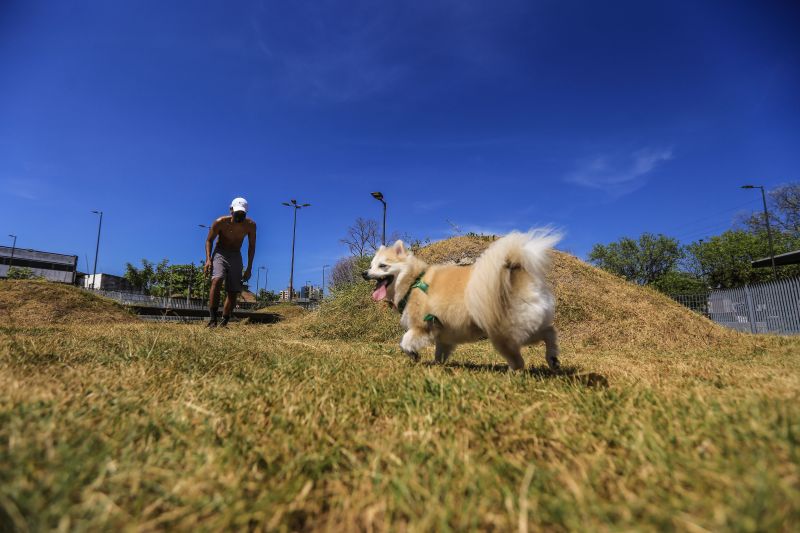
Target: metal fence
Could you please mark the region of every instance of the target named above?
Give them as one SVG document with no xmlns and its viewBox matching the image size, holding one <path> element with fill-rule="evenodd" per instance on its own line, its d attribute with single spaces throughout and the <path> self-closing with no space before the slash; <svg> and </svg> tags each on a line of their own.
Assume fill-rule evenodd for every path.
<svg viewBox="0 0 800 533">
<path fill-rule="evenodd" d="M 724 326 L 746 332 L 757 333 L 800 334 L 800 278 L 795 278 L 744 286 L 739 288 L 714 290 L 707 294 L 683 295 L 672 295 L 673 299 Z"/>
<path fill-rule="evenodd" d="M 153 307 L 172 309 L 196 309 L 200 310 L 207 309 L 208 305 L 207 301 L 203 299 L 191 299 L 175 297 L 161 297 L 131 292 L 103 290 L 97 289 L 84 289 L 90 292 L 113 299 L 125 305 L 131 305 Z"/>
<path fill-rule="evenodd" d="M 209 302 L 205 299 L 178 297 L 162 297 L 133 292 L 84 288 L 86 291 L 113 299 L 124 305 L 142 306 L 167 309 L 187 309 L 206 310 Z M 239 301 L 236 307 L 240 309 L 256 309 L 276 305 L 281 302 L 252 303 Z M 310 310 L 316 309 L 319 305 L 319 300 L 312 300 L 301 298 L 295 298 L 293 303 Z M 220 305 L 224 302 L 221 298 Z"/>
</svg>

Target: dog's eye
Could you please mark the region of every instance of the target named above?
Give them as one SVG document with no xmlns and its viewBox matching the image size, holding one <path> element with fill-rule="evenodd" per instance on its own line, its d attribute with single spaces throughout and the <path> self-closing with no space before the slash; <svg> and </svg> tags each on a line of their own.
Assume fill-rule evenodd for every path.
<svg viewBox="0 0 800 533">
<path fill-rule="evenodd" d="M 384 264 L 379 264 L 379 268 L 384 269 L 384 270 L 388 269 L 388 265 Z"/>
</svg>

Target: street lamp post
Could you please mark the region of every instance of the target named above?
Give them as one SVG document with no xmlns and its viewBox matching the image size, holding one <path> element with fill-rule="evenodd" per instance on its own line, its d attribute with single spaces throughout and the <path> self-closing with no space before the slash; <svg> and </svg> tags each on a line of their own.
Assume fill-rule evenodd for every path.
<svg viewBox="0 0 800 533">
<path fill-rule="evenodd" d="M 200 268 L 204 275 L 203 274 L 202 290 L 204 294 L 206 290 L 207 279 L 206 278 L 204 266 Z M 198 227 L 207 231 L 210 231 L 211 227 L 204 224 L 198 224 Z M 201 264 L 201 265 L 205 265 L 206 264 L 206 260 L 204 259 Z"/>
<path fill-rule="evenodd" d="M 292 250 L 289 286 L 289 301 L 293 301 L 293 278 L 294 260 L 296 236 L 296 228 L 297 212 L 299 209 L 311 206 L 311 204 L 299 204 L 294 198 L 288 203 L 283 201 L 282 205 L 294 208 L 293 227 Z"/>
<path fill-rule="evenodd" d="M 764 214 L 770 249 L 770 253 L 771 263 L 775 280 L 778 280 L 777 267 L 776 269 L 773 241 L 766 200 L 765 190 L 763 186 L 743 185 L 741 189 L 760 189 L 762 197 Z"/>
<path fill-rule="evenodd" d="M 191 296 L 192 286 L 194 279 L 194 269 L 195 271 L 193 260 L 190 265 L 190 271 L 187 292 L 187 306 L 189 306 L 191 301 Z"/>
<path fill-rule="evenodd" d="M 92 213 L 100 215 L 99 216 L 98 232 L 97 236 L 96 251 L 94 262 L 92 288 L 96 290 L 96 270 L 99 252 L 99 248 L 101 231 L 103 215 L 103 211 L 93 210 Z"/>
<path fill-rule="evenodd" d="M 12 238 L 13 240 L 11 254 L 9 261 L 9 264 L 8 271 L 10 271 L 12 267 L 15 252 L 17 237 L 16 235 L 9 234 L 8 236 Z M 7 275 L 8 277 L 8 272 Z"/>
<path fill-rule="evenodd" d="M 327 265 L 323 265 L 322 274 L 322 280 L 321 295 L 324 300 L 324 298 L 326 285 L 325 284 L 325 269 L 330 267 L 330 265 L 325 264 Z"/>
<path fill-rule="evenodd" d="M 256 296 L 257 299 L 259 291 L 260 283 L 260 271 L 265 269 L 265 267 L 260 265 L 257 269 L 257 279 Z"/>
<path fill-rule="evenodd" d="M 383 205 L 383 214 L 382 237 L 382 244 L 385 245 L 386 243 L 386 211 L 387 205 L 383 195 L 381 192 L 372 192 L 371 194 L 375 199 L 380 201 Z"/>
</svg>

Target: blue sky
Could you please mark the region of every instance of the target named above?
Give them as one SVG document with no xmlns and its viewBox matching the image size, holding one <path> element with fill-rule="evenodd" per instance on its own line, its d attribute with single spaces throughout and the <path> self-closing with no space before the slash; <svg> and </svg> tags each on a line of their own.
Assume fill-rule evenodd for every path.
<svg viewBox="0 0 800 533">
<path fill-rule="evenodd" d="M 0 9 L 0 232 L 18 234 L 20 247 L 79 254 L 81 266 L 93 260 L 97 208 L 106 212 L 98 270 L 121 274 L 125 262 L 167 257 L 176 263 L 202 260 L 204 234 L 197 226 L 225 213 L 232 197 L 245 196 L 260 227 L 256 264 L 270 267 L 270 289 L 287 285 L 291 242 L 291 211 L 280 204 L 292 198 L 314 205 L 299 213 L 296 281 L 319 281 L 322 267 L 347 253 L 338 240 L 357 216 L 380 218 L 380 205 L 368 193 L 380 189 L 389 200 L 388 229 L 435 240 L 450 235 L 454 224 L 464 231 L 503 232 L 551 223 L 567 232 L 561 247 L 583 257 L 593 244 L 647 231 L 667 233 L 687 242 L 726 229 L 738 212 L 759 208 L 758 194 L 737 188 L 748 181 L 771 186 L 800 179 L 800 8 L 796 2 L 573 2 L 567 1 L 287 2 L 45 2 L 5 0 Z"/>
</svg>

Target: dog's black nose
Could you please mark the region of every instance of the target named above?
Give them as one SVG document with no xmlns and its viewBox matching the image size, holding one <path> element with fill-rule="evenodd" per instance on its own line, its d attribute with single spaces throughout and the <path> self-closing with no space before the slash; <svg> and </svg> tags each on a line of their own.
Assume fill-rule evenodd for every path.
<svg viewBox="0 0 800 533">
<path fill-rule="evenodd" d="M 362 276 L 364 280 L 369 280 L 369 272 L 370 271 L 366 270 L 362 272 Z"/>
</svg>

